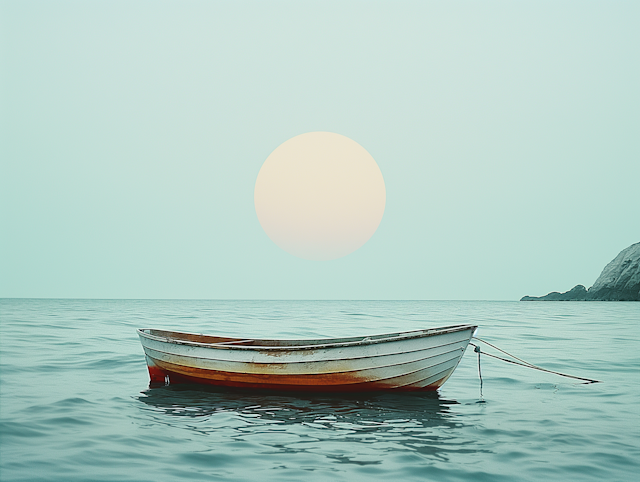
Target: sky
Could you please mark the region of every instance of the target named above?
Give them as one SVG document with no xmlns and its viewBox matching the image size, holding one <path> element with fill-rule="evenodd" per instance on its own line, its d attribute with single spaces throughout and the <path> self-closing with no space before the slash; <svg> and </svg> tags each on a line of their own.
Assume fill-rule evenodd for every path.
<svg viewBox="0 0 640 482">
<path fill-rule="evenodd" d="M 492 1 L 482 2 L 268 1 L 114 1 L 108 2 L 20 0 L 0 2 L 0 297 L 109 298 L 505 300 L 592 285 L 606 264 L 623 249 L 640 239 L 640 28 L 640 4 L 635 1 Z M 325 262 L 300 259 L 279 248 L 263 231 L 254 209 L 254 188 L 261 166 L 273 150 L 292 137 L 311 131 L 335 132 L 356 141 L 373 156 L 384 178 L 387 204 L 379 228 L 362 248 L 342 258 Z"/>
</svg>

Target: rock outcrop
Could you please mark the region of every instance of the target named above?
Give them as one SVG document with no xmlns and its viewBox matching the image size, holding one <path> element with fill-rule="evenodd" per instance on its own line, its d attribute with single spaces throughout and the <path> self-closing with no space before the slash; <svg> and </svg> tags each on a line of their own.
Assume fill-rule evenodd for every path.
<svg viewBox="0 0 640 482">
<path fill-rule="evenodd" d="M 519 301 L 582 301 L 586 300 L 587 294 L 587 289 L 582 285 L 577 285 L 571 290 L 563 293 L 557 292 L 552 292 L 544 296 L 540 297 L 535 297 L 525 296 Z"/>
<path fill-rule="evenodd" d="M 592 287 L 588 290 L 588 299 L 599 300 L 624 301 L 640 301 L 640 242 L 632 245 L 624 250 L 612 261 L 606 266 Z"/>
<path fill-rule="evenodd" d="M 520 301 L 640 301 L 640 242 L 632 245 L 620 252 L 614 260 L 608 263 L 592 287 L 587 291 L 583 285 L 577 285 L 571 290 L 563 293 L 553 292 L 541 297 L 524 296 Z"/>
</svg>

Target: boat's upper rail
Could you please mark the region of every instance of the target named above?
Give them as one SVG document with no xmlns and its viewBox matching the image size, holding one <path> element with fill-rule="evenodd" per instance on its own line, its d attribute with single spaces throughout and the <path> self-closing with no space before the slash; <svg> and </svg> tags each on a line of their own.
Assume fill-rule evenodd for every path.
<svg viewBox="0 0 640 482">
<path fill-rule="evenodd" d="M 158 341 L 172 343 L 223 349 L 259 350 L 270 349 L 312 349 L 343 346 L 364 345 L 432 336 L 469 330 L 473 332 L 477 327 L 476 325 L 453 325 L 443 327 L 387 334 L 342 338 L 312 339 L 285 340 L 265 339 L 247 339 L 224 337 L 192 333 L 152 329 L 138 329 L 139 336 Z"/>
</svg>

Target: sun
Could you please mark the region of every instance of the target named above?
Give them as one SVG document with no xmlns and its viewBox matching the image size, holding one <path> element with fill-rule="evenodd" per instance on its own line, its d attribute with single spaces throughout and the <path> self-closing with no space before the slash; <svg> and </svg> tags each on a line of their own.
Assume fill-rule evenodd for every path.
<svg viewBox="0 0 640 482">
<path fill-rule="evenodd" d="M 255 209 L 261 226 L 272 241 L 285 251 L 300 258 L 312 260 L 328 260 L 340 258 L 353 252 L 366 243 L 378 228 L 384 212 L 386 200 L 386 191 L 383 176 L 373 157 L 358 143 L 342 135 L 329 132 L 310 132 L 293 137 L 276 148 L 264 162 L 256 180 L 254 195 Z"/>
</svg>

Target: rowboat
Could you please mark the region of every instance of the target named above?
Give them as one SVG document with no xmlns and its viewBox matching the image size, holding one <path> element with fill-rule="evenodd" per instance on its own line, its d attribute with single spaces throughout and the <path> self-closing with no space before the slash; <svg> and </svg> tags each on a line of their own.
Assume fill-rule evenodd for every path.
<svg viewBox="0 0 640 482">
<path fill-rule="evenodd" d="M 244 339 L 152 329 L 137 329 L 145 353 L 151 382 L 164 384 L 193 383 L 230 387 L 292 391 L 339 392 L 361 392 L 386 390 L 407 391 L 436 390 L 449 378 L 457 366 L 477 326 L 471 325 L 456 325 L 444 327 L 370 336 L 308 340 Z"/>
</svg>

